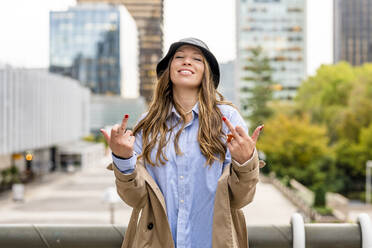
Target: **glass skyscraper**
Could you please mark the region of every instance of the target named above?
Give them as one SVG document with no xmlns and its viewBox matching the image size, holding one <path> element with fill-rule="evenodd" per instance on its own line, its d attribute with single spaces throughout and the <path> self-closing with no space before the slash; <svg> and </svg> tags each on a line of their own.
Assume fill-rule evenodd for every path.
<svg viewBox="0 0 372 248">
<path fill-rule="evenodd" d="M 367 62 L 372 62 L 372 0 L 334 0 L 334 62 L 338 62 L 342 60 L 346 61 L 353 65 L 360 65 Z"/>
<path fill-rule="evenodd" d="M 114 6 L 106 4 L 80 4 L 65 11 L 54 11 L 50 13 L 50 72 L 57 73 L 77 79 L 85 86 L 91 89 L 94 94 L 108 94 L 121 95 L 125 97 L 138 97 L 139 78 L 138 73 L 138 49 L 137 28 L 134 20 L 123 6 Z"/>
<path fill-rule="evenodd" d="M 139 61 L 140 81 L 140 95 L 144 97 L 148 103 L 151 102 L 154 88 L 154 84 L 156 81 L 156 74 L 155 70 L 158 62 L 163 56 L 163 10 L 164 0 L 77 0 L 78 3 L 89 3 L 87 2 L 96 3 L 102 2 L 125 6 L 136 21 L 139 33 L 139 45 L 140 57 Z"/>
<path fill-rule="evenodd" d="M 249 74 L 244 68 L 250 55 L 250 50 L 259 46 L 263 48 L 264 54 L 269 58 L 271 67 L 273 68 L 273 80 L 278 84 L 276 89 L 281 89 L 274 92 L 274 97 L 281 99 L 292 99 L 296 93 L 297 89 L 305 77 L 306 71 L 306 58 L 305 44 L 306 40 L 305 33 L 305 21 L 306 19 L 305 0 L 237 0 L 237 60 L 236 65 L 237 81 L 242 88 L 250 83 L 241 79 L 245 77 Z M 240 98 L 249 97 L 240 92 Z"/>
</svg>

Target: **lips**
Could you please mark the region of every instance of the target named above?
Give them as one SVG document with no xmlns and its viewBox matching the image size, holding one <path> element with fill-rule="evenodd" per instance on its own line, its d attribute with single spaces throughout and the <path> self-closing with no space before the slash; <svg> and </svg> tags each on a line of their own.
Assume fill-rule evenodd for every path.
<svg viewBox="0 0 372 248">
<path fill-rule="evenodd" d="M 179 70 L 178 69 L 178 73 L 180 73 L 182 75 L 187 75 L 185 76 L 190 75 L 194 74 L 194 72 L 192 70 L 184 68 L 183 68 Z"/>
</svg>

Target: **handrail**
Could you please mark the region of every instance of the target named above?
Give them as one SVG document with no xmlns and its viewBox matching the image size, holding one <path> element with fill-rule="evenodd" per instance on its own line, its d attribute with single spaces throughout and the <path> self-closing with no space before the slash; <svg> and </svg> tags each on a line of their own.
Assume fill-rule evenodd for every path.
<svg viewBox="0 0 372 248">
<path fill-rule="evenodd" d="M 305 236 L 305 230 L 303 218 L 299 213 L 294 213 L 291 218 L 292 231 L 293 241 L 293 248 L 305 248 L 306 239 Z"/>
<path fill-rule="evenodd" d="M 372 248 L 372 225 L 369 217 L 367 214 L 363 213 L 358 216 L 358 224 L 360 225 L 362 240 L 362 248 Z"/>
<path fill-rule="evenodd" d="M 99 248 L 115 248 L 120 247 L 126 227 L 119 225 L 58 225 L 42 224 L 38 225 L 26 224 L 0 224 L 0 246 L 5 248 L 9 247 L 16 248 L 20 247 L 37 248 L 45 247 L 72 248 L 82 247 Z M 330 248 L 334 247 L 353 248 L 360 248 L 362 243 L 361 230 L 358 224 L 305 224 L 306 244 L 306 248 Z M 262 248 L 269 248 L 273 247 L 280 248 L 292 248 L 293 239 L 292 234 L 292 229 L 290 225 L 271 225 L 269 226 L 248 226 L 249 243 L 251 247 Z"/>
</svg>

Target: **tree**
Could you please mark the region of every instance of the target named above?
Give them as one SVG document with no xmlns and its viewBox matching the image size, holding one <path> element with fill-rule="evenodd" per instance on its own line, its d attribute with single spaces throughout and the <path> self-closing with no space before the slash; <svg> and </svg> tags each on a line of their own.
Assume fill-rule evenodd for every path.
<svg viewBox="0 0 372 248">
<path fill-rule="evenodd" d="M 360 149 L 364 155 L 363 154 L 364 159 L 363 157 L 363 161 L 372 160 L 372 148 L 371 150 L 372 144 L 372 123 L 367 127 L 362 129 L 360 133 L 359 142 Z M 364 171 L 365 173 L 365 170 Z"/>
<path fill-rule="evenodd" d="M 316 75 L 311 77 L 304 81 L 298 91 L 298 93 L 295 99 L 298 105 L 298 108 L 305 112 L 310 114 L 312 122 L 324 124 L 336 113 L 347 105 L 350 93 L 351 90 L 356 79 L 356 74 L 352 67 L 347 62 L 341 62 L 335 65 L 322 65 L 317 71 Z"/>
<path fill-rule="evenodd" d="M 261 136 L 257 146 L 260 151 L 263 151 L 266 156 L 267 167 L 274 172 L 280 177 L 288 176 L 290 178 L 294 178 L 312 189 L 319 188 L 319 184 L 323 186 L 328 190 L 338 190 L 340 183 L 337 179 L 337 171 L 335 167 L 332 149 L 327 146 L 328 140 L 326 133 L 326 128 L 318 125 L 311 124 L 309 116 L 297 117 L 293 117 L 281 114 L 279 114 L 266 122 L 264 131 Z"/>
<path fill-rule="evenodd" d="M 339 192 L 345 194 L 343 195 L 348 195 L 353 192 L 359 191 L 363 191 L 365 182 L 364 164 L 363 153 L 360 146 L 356 143 L 345 139 L 341 139 L 334 145 L 335 157 L 335 162 L 337 169 L 339 173 L 339 177 L 343 182 L 342 187 L 340 187 Z"/>
<path fill-rule="evenodd" d="M 301 85 L 296 98 L 297 112 L 306 113 L 310 115 L 313 124 L 324 125 L 327 127 L 327 135 L 329 139 L 329 145 L 335 153 L 335 167 L 337 168 L 338 178 L 343 182 L 338 189 L 343 193 L 349 195 L 357 195 L 364 190 L 365 178 L 365 162 L 372 157 L 370 150 L 372 143 L 372 101 L 372 64 L 367 64 L 357 67 L 353 67 L 344 61 L 335 65 L 321 66 L 314 77 L 310 77 Z"/>
<path fill-rule="evenodd" d="M 370 100 L 372 96 L 372 64 L 366 64 L 360 67 L 351 67 L 347 62 L 342 62 L 335 65 L 321 66 L 318 70 L 316 75 L 307 79 L 300 87 L 296 98 L 297 108 L 304 112 L 309 113 L 313 123 L 324 124 L 328 127 L 328 134 L 331 144 L 335 143 L 340 139 L 345 139 L 356 142 L 359 136 L 360 129 L 369 125 L 372 121 L 372 116 L 368 113 L 372 113 L 372 103 Z"/>
<path fill-rule="evenodd" d="M 272 100 L 272 95 L 273 87 L 274 83 L 272 79 L 272 69 L 269 64 L 269 59 L 263 55 L 262 48 L 258 47 L 251 50 L 251 54 L 247 60 L 247 65 L 243 68 L 247 75 L 243 78 L 245 83 L 241 89 L 242 94 L 241 101 L 242 109 L 246 111 L 243 115 L 244 118 L 249 121 L 249 125 L 255 127 L 261 124 L 273 114 L 272 109 L 268 106 L 268 102 Z"/>
</svg>

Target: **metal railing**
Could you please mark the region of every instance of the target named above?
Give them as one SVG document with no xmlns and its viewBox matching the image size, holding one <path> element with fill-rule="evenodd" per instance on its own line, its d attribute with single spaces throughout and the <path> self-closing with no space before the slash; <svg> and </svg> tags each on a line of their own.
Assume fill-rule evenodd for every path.
<svg viewBox="0 0 372 248">
<path fill-rule="evenodd" d="M 359 215 L 357 224 L 304 224 L 301 215 L 296 213 L 292 217 L 290 225 L 252 226 L 248 226 L 249 243 L 250 247 L 261 248 L 302 248 L 306 247 L 311 248 L 330 248 L 334 247 L 351 248 L 372 248 L 372 224 L 367 214 Z M 0 224 L 0 247 L 5 248 L 19 248 L 17 247 L 38 248 L 44 247 L 51 248 L 75 248 L 79 247 L 100 248 L 117 248 L 121 246 L 126 227 L 117 225 L 54 225 L 10 224 Z"/>
</svg>

